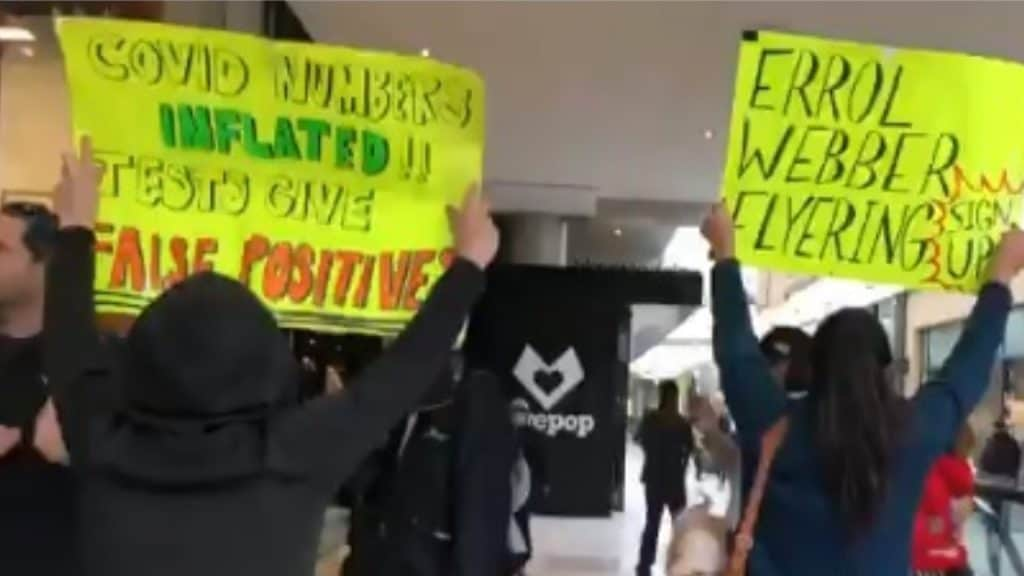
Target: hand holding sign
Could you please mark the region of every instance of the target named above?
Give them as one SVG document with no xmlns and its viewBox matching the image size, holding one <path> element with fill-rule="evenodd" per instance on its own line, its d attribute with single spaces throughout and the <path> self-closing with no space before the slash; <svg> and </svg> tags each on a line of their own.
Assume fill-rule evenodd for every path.
<svg viewBox="0 0 1024 576">
<path fill-rule="evenodd" d="M 990 280 L 1008 285 L 1024 267 L 1024 232 L 1015 226 L 1003 235 L 995 257 L 992 262 L 990 273 Z"/>
<path fill-rule="evenodd" d="M 55 207 L 61 226 L 66 228 L 75 227 L 90 229 L 95 227 L 99 198 L 99 187 L 104 171 L 102 167 L 96 163 L 93 154 L 91 139 L 86 136 L 81 139 L 79 154 L 65 153 L 62 160 L 62 177 L 55 194 Z"/>
<path fill-rule="evenodd" d="M 733 220 L 727 209 L 723 204 L 719 203 L 714 206 L 702 224 L 701 233 L 710 244 L 712 253 L 711 257 L 716 261 L 732 259 L 735 255 L 734 230 Z"/>
<path fill-rule="evenodd" d="M 485 269 L 495 257 L 499 243 L 499 233 L 491 217 L 489 204 L 481 195 L 478 188 L 474 186 L 465 196 L 461 209 L 453 215 L 452 224 L 457 253 L 461 257 L 475 264 L 481 269 Z"/>
</svg>

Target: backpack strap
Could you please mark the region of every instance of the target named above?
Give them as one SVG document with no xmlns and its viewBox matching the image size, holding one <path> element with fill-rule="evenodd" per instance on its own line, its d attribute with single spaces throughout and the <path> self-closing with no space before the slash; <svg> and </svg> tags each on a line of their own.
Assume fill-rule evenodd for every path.
<svg viewBox="0 0 1024 576">
<path fill-rule="evenodd" d="M 761 452 L 753 486 L 738 529 L 736 533 L 725 576 L 744 576 L 749 555 L 754 543 L 753 536 L 772 464 L 780 446 L 784 440 L 787 432 L 789 422 L 787 417 L 783 417 L 770 427 L 761 438 Z"/>
</svg>

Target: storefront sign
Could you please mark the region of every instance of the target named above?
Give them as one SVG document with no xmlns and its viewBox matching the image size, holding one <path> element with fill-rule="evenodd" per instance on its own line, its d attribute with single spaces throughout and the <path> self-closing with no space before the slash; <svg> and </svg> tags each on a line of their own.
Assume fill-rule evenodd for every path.
<svg viewBox="0 0 1024 576">
<path fill-rule="evenodd" d="M 723 193 L 736 221 L 738 254 L 746 263 L 789 272 L 843 277 L 922 288 L 975 292 L 984 281 L 987 265 L 1002 232 L 1020 220 L 1021 192 L 1024 187 L 1024 109 L 1018 102 L 1024 86 L 1024 65 L 987 58 L 917 50 L 906 50 L 775 33 L 748 33 L 741 44 Z"/>
<path fill-rule="evenodd" d="M 451 258 L 446 205 L 457 203 L 469 185 L 480 180 L 484 134 L 484 85 L 475 73 L 427 59 L 308 44 L 268 41 L 252 36 L 211 30 L 97 19 L 69 18 L 58 21 L 71 93 L 75 133 L 90 135 L 106 169 L 98 230 L 96 299 L 102 312 L 136 312 L 167 286 L 196 271 L 210 269 L 241 280 L 270 305 L 286 328 L 387 333 L 397 331 L 414 313 Z"/>
<path fill-rule="evenodd" d="M 551 269 L 522 266 L 505 266 L 491 272 L 488 291 L 475 310 L 469 334 L 467 356 L 470 365 L 490 370 L 499 377 L 510 403 L 511 419 L 519 430 L 532 478 L 532 507 L 534 513 L 567 516 L 604 516 L 610 512 L 611 494 L 616 490 L 615 461 L 625 433 L 619 425 L 614 409 L 617 390 L 625 390 L 626 368 L 617 355 L 621 312 L 625 305 L 609 294 L 610 279 L 594 285 L 595 278 L 576 269 Z"/>
</svg>

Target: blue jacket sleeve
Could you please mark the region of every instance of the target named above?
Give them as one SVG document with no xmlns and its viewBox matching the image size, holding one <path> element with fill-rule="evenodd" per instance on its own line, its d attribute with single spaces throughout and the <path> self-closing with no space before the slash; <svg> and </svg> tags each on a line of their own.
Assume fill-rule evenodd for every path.
<svg viewBox="0 0 1024 576">
<path fill-rule="evenodd" d="M 738 261 L 732 260 L 718 263 L 712 273 L 713 351 L 727 405 L 736 424 L 740 440 L 747 447 L 758 447 L 762 434 L 786 412 L 786 398 L 784 390 L 772 378 L 769 366 L 761 351 L 752 325 Z"/>
<path fill-rule="evenodd" d="M 1013 298 L 1005 285 L 992 283 L 983 288 L 967 321 L 959 339 L 936 379 L 923 387 L 914 399 L 916 419 L 914 423 L 916 435 L 930 450 L 932 455 L 937 456 L 949 448 L 964 421 L 980 400 L 989 386 L 991 373 L 998 349 L 1004 337 L 1007 319 Z"/>
</svg>

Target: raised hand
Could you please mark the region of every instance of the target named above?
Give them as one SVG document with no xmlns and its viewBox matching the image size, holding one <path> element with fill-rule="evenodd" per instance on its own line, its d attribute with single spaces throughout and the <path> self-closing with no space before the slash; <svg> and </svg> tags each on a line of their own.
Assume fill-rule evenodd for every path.
<svg viewBox="0 0 1024 576">
<path fill-rule="evenodd" d="M 499 233 L 491 217 L 489 204 L 481 195 L 478 189 L 475 185 L 466 195 L 460 210 L 452 215 L 452 226 L 456 250 L 458 255 L 484 269 L 494 260 L 499 244 Z"/>
<path fill-rule="evenodd" d="M 46 460 L 52 463 L 67 463 L 68 454 L 55 408 L 52 400 L 48 400 L 37 416 L 35 424 L 35 436 L 33 440 L 33 446 Z"/>
<path fill-rule="evenodd" d="M 21 439 L 22 434 L 20 429 L 6 426 L 0 425 L 0 458 L 2 458 L 16 446 L 17 446 Z"/>
<path fill-rule="evenodd" d="M 734 226 L 732 218 L 724 204 L 719 203 L 714 206 L 706 217 L 701 227 L 701 233 L 710 244 L 712 253 L 712 258 L 716 261 L 728 260 L 735 256 L 734 235 Z"/>
<path fill-rule="evenodd" d="M 1008 285 L 1024 267 L 1024 233 L 1018 227 L 1013 227 L 1004 234 L 990 266 L 990 280 L 1003 283 Z"/>
<path fill-rule="evenodd" d="M 63 228 L 78 227 L 92 229 L 95 225 L 99 199 L 99 188 L 103 175 L 104 169 L 96 163 L 90 138 L 86 136 L 81 139 L 79 153 L 65 153 L 62 160 L 62 177 L 56 191 L 55 202 L 55 211 Z"/>
</svg>

